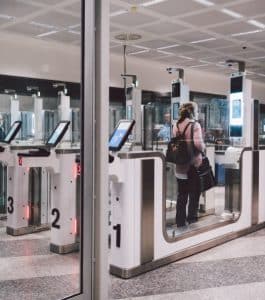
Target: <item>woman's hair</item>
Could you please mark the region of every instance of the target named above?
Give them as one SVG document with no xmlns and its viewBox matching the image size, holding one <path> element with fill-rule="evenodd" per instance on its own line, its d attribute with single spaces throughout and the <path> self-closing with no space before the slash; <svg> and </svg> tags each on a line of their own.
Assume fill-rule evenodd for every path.
<svg viewBox="0 0 265 300">
<path fill-rule="evenodd" d="M 180 116 L 180 117 L 177 123 L 179 124 L 179 123 L 183 122 L 185 118 L 193 119 L 195 117 L 195 113 L 197 109 L 197 104 L 194 102 L 189 102 L 182 104 L 179 110 Z"/>
</svg>

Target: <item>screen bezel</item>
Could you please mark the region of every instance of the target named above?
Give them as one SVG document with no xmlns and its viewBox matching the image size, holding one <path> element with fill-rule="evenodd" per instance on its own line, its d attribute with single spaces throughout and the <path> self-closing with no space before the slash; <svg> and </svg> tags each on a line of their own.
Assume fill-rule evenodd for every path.
<svg viewBox="0 0 265 300">
<path fill-rule="evenodd" d="M 115 128 L 109 139 L 109 143 L 113 137 L 114 136 L 116 131 L 119 127 L 121 123 L 128 123 L 130 124 L 128 129 L 127 130 L 127 131 L 123 138 L 117 147 L 115 147 L 109 146 L 109 150 L 112 151 L 119 151 L 122 147 L 128 138 L 128 137 L 131 133 L 132 130 L 135 123 L 135 120 L 120 120 L 116 127 Z"/>
<path fill-rule="evenodd" d="M 50 147 L 54 147 L 60 142 L 67 130 L 70 124 L 70 121 L 60 121 L 55 128 L 47 140 L 46 145 Z M 49 142 L 52 138 L 58 128 L 61 124 L 65 124 L 65 125 L 61 132 L 58 136 L 55 142 L 53 143 Z"/>
<path fill-rule="evenodd" d="M 22 121 L 15 121 L 11 126 L 8 131 L 4 138 L 1 142 L 3 142 L 9 144 L 10 144 L 13 139 L 14 139 L 21 128 L 22 124 Z M 11 136 L 10 136 L 8 140 L 6 140 L 8 136 L 15 126 L 16 126 L 15 130 L 14 131 Z M 17 124 L 19 125 L 16 125 Z"/>
</svg>

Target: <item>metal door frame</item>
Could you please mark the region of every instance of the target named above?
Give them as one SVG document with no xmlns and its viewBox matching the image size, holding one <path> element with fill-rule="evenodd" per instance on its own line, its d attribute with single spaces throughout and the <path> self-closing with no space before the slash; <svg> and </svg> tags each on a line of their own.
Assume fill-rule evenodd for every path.
<svg viewBox="0 0 265 300">
<path fill-rule="evenodd" d="M 81 232 L 80 239 L 81 245 L 80 249 L 81 253 L 81 274 L 80 279 L 81 289 L 81 293 L 65 299 L 84 300 L 104 300 L 108 299 L 108 284 L 106 284 L 108 277 L 108 243 L 107 235 L 108 227 L 107 221 L 108 205 L 108 167 L 108 113 L 109 99 L 108 95 L 109 85 L 109 0 L 81 0 L 82 4 L 82 41 L 81 68 L 82 72 L 81 83 L 81 196 L 81 222 L 80 226 Z"/>
</svg>

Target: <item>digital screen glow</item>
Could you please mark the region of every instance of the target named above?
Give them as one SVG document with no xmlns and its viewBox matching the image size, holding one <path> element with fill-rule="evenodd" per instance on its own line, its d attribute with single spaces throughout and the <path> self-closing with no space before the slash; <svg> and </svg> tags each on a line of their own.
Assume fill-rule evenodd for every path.
<svg viewBox="0 0 265 300">
<path fill-rule="evenodd" d="M 53 134 L 52 135 L 49 139 L 47 143 L 48 144 L 56 144 L 57 140 L 58 139 L 65 128 L 66 125 L 67 127 L 67 123 L 60 123 Z"/>
<path fill-rule="evenodd" d="M 179 115 L 179 111 L 180 103 L 178 102 L 174 103 L 173 104 L 173 120 L 177 120 Z"/>
<path fill-rule="evenodd" d="M 243 124 L 243 107 L 244 109 L 243 102 L 243 94 L 241 93 L 233 93 L 235 94 L 230 94 L 230 125 L 242 126 Z"/>
<path fill-rule="evenodd" d="M 21 123 L 17 122 L 13 123 L 13 124 L 6 136 L 5 135 L 4 142 L 5 142 L 9 143 L 11 140 L 14 134 L 18 128 L 20 125 L 21 127 Z"/>
<path fill-rule="evenodd" d="M 117 129 L 116 129 L 109 142 L 109 147 L 118 148 L 126 135 L 131 125 L 131 123 L 129 122 L 121 122 Z"/>
</svg>

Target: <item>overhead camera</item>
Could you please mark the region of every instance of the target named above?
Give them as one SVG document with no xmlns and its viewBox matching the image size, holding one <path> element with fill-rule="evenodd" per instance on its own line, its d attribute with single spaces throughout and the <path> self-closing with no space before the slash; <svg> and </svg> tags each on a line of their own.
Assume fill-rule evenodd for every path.
<svg viewBox="0 0 265 300">
<path fill-rule="evenodd" d="M 173 67 L 169 67 L 166 69 L 169 74 L 171 74 L 175 72 L 177 72 L 178 68 Z"/>
</svg>

